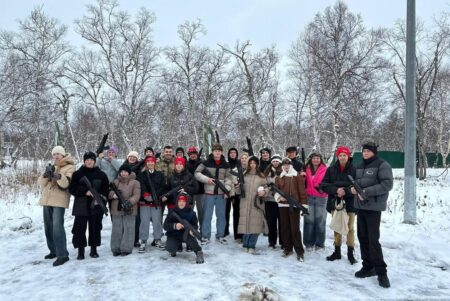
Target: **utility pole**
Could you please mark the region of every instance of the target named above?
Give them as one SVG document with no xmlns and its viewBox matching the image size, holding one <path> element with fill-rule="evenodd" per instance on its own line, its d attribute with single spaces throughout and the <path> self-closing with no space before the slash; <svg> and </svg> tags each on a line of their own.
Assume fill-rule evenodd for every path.
<svg viewBox="0 0 450 301">
<path fill-rule="evenodd" d="M 404 164 L 405 168 L 404 193 L 404 223 L 412 224 L 416 224 L 416 138 L 416 117 L 416 97 L 415 93 L 416 75 L 416 25 L 415 0 L 407 0 L 407 25 L 406 48 L 406 102 L 405 125 L 405 160 Z"/>
</svg>

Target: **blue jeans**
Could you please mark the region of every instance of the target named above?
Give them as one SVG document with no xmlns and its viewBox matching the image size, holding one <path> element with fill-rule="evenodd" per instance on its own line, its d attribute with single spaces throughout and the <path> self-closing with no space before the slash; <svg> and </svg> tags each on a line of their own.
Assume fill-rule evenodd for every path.
<svg viewBox="0 0 450 301">
<path fill-rule="evenodd" d="M 326 210 L 327 198 L 307 196 L 309 214 L 304 216 L 303 242 L 306 247 L 312 247 L 314 246 L 323 248 L 325 240 L 326 220 L 327 212 Z"/>
<path fill-rule="evenodd" d="M 246 248 L 251 248 L 255 249 L 256 245 L 259 235 L 260 234 L 244 234 L 243 237 L 243 247 Z"/>
<path fill-rule="evenodd" d="M 216 238 L 224 237 L 225 225 L 225 201 L 223 195 L 205 195 L 203 202 L 203 222 L 201 226 L 202 237 L 205 238 L 210 239 L 211 235 L 211 224 L 214 208 L 215 206 L 216 222 Z"/>
<path fill-rule="evenodd" d="M 67 249 L 66 236 L 64 226 L 64 218 L 65 208 L 59 207 L 47 206 L 43 206 L 44 227 L 47 245 L 50 251 L 50 253 L 54 254 L 58 257 L 65 257 L 69 256 Z"/>
</svg>

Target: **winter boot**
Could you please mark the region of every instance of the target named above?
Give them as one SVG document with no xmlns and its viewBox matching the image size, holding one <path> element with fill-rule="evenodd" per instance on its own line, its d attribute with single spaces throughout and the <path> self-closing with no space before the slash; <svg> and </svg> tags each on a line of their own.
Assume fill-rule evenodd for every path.
<svg viewBox="0 0 450 301">
<path fill-rule="evenodd" d="M 370 268 L 362 267 L 360 270 L 355 273 L 355 277 L 358 278 L 362 278 L 371 277 L 376 275 L 376 272 L 374 268 Z"/>
<path fill-rule="evenodd" d="M 331 255 L 326 257 L 327 261 L 329 261 L 340 260 L 341 258 L 341 247 L 339 246 L 335 246 L 335 250 Z"/>
<path fill-rule="evenodd" d="M 84 247 L 80 247 L 79 249 L 78 247 L 78 253 L 77 260 L 84 260 L 85 258 L 85 249 Z"/>
<path fill-rule="evenodd" d="M 205 263 L 204 262 L 203 252 L 202 251 L 198 251 L 196 254 L 196 263 L 199 264 Z"/>
<path fill-rule="evenodd" d="M 354 256 L 354 247 L 350 247 L 350 246 L 348 247 L 347 256 L 349 261 L 352 265 L 356 263 L 357 261 Z"/>
<path fill-rule="evenodd" d="M 162 243 L 161 239 L 156 239 L 155 241 L 154 239 L 155 247 L 162 249 L 165 249 L 165 245 Z"/>
<path fill-rule="evenodd" d="M 95 246 L 91 246 L 90 257 L 94 258 L 98 258 L 99 256 L 97 252 L 97 247 Z"/>
<path fill-rule="evenodd" d="M 140 240 L 139 242 L 139 246 L 138 253 L 145 253 L 146 241 L 144 241 Z"/>
<path fill-rule="evenodd" d="M 56 258 L 56 254 L 51 253 L 47 254 L 44 258 L 45 259 L 51 259 Z"/>
<path fill-rule="evenodd" d="M 62 265 L 68 261 L 69 261 L 69 257 L 65 256 L 67 257 L 58 257 L 56 261 L 53 264 L 53 266 L 56 266 L 54 267 Z"/>
<path fill-rule="evenodd" d="M 389 288 L 390 286 L 390 282 L 387 276 L 387 274 L 381 274 L 376 278 L 378 278 L 379 286 L 380 286 L 384 288 Z"/>
</svg>

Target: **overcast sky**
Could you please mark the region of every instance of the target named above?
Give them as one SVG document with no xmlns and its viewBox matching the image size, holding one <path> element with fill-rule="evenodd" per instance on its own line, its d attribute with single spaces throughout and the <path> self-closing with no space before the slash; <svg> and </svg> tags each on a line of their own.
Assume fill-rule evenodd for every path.
<svg viewBox="0 0 450 301">
<path fill-rule="evenodd" d="M 322 11 L 328 6 L 333 5 L 336 1 L 326 0 L 177 0 L 123 0 L 119 2 L 121 8 L 133 14 L 141 7 L 146 7 L 155 13 L 157 18 L 154 29 L 154 36 L 156 44 L 160 46 L 173 45 L 178 43 L 176 30 L 178 25 L 187 20 L 201 19 L 208 32 L 202 40 L 202 44 L 213 46 L 220 43 L 233 46 L 236 40 L 250 40 L 256 49 L 276 44 L 278 49 L 284 55 L 291 44 L 307 23 L 313 20 L 315 14 Z M 84 14 L 86 4 L 95 2 L 83 0 L 20 0 L 10 1 L 0 0 L 0 29 L 17 30 L 17 20 L 27 17 L 35 6 L 42 5 L 47 14 L 56 18 L 69 27 L 68 39 L 75 45 L 82 43 L 81 39 L 73 30 L 73 21 Z M 346 0 L 351 12 L 360 13 L 367 27 L 378 26 L 390 27 L 398 18 L 405 18 L 406 12 L 406 0 Z M 444 11 L 450 12 L 450 0 L 416 0 L 416 11 L 418 16 L 428 23 L 432 23 L 432 18 Z"/>
</svg>

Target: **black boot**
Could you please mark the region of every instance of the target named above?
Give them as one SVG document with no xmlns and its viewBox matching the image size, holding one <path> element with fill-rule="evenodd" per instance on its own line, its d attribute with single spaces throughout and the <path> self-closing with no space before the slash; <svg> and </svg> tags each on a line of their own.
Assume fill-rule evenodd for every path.
<svg viewBox="0 0 450 301">
<path fill-rule="evenodd" d="M 376 272 L 374 268 L 370 268 L 362 267 L 360 270 L 355 273 L 355 277 L 358 278 L 362 278 L 371 277 L 376 275 Z"/>
<path fill-rule="evenodd" d="M 328 261 L 332 261 L 341 259 L 341 247 L 339 246 L 335 246 L 335 250 L 331 255 L 326 257 L 326 258 Z"/>
<path fill-rule="evenodd" d="M 204 262 L 203 252 L 202 251 L 198 251 L 196 254 L 196 263 L 199 264 L 205 263 Z"/>
<path fill-rule="evenodd" d="M 85 259 L 85 249 L 84 247 L 80 247 L 79 249 L 78 247 L 78 253 L 77 260 L 81 260 Z"/>
<path fill-rule="evenodd" d="M 378 274 L 378 278 L 379 286 L 380 286 L 384 288 L 389 288 L 390 286 L 390 282 L 387 276 L 387 274 L 380 274 L 379 276 Z"/>
<path fill-rule="evenodd" d="M 354 256 L 354 247 L 352 247 L 348 246 L 348 250 L 347 253 L 348 259 L 349 261 L 352 265 L 356 263 L 357 261 Z"/>
<path fill-rule="evenodd" d="M 62 265 L 68 261 L 69 261 L 69 257 L 65 256 L 66 257 L 58 257 L 56 261 L 53 264 L 53 266 L 56 266 L 54 267 Z"/>
<path fill-rule="evenodd" d="M 99 256 L 97 252 L 97 250 L 96 246 L 91 246 L 90 257 L 94 258 L 98 258 Z"/>
<path fill-rule="evenodd" d="M 50 253 L 48 254 L 43 258 L 47 259 L 51 259 L 56 258 L 56 254 Z"/>
</svg>

